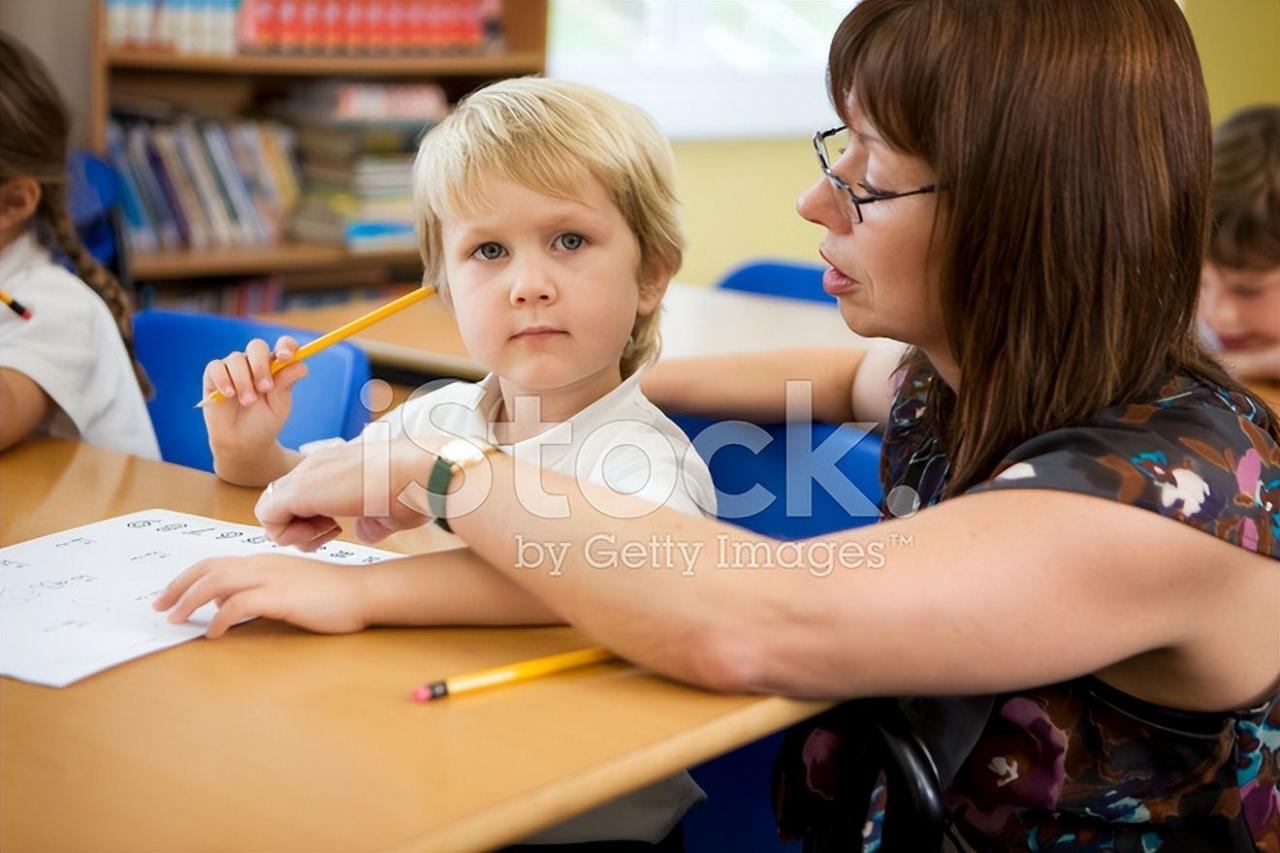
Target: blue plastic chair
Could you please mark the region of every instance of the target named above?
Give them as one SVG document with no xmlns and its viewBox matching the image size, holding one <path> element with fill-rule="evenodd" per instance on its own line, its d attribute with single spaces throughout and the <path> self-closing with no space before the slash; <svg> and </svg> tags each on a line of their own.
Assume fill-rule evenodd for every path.
<svg viewBox="0 0 1280 853">
<path fill-rule="evenodd" d="M 718 282 L 717 287 L 769 296 L 781 297 L 836 305 L 836 298 L 823 291 L 822 280 L 825 268 L 818 265 L 776 260 L 755 260 L 743 264 L 733 269 Z"/>
<path fill-rule="evenodd" d="M 122 266 L 120 255 L 120 242 L 116 209 L 121 197 L 120 177 L 108 163 L 84 151 L 74 151 L 68 159 L 68 207 L 74 225 L 87 250 L 101 263 L 118 276 Z"/>
<path fill-rule="evenodd" d="M 739 421 L 721 421 L 678 414 L 673 419 L 690 437 L 700 455 L 706 460 L 720 497 L 718 511 L 720 518 L 761 534 L 781 540 L 802 539 L 860 526 L 878 520 L 881 495 L 879 464 L 881 438 L 855 426 L 812 423 L 761 425 Z M 834 470 L 822 470 L 821 459 L 837 460 Z"/>
<path fill-rule="evenodd" d="M 207 362 L 244 348 L 252 338 L 262 338 L 272 343 L 283 334 L 291 334 L 301 343 L 316 338 L 316 334 L 241 318 L 151 310 L 135 315 L 135 336 L 138 356 L 157 391 L 148 406 L 163 460 L 212 472 L 213 460 L 201 411 L 193 407 L 201 398 L 201 378 Z M 359 394 L 371 376 L 368 359 L 363 351 L 345 341 L 308 358 L 309 375 L 294 386 L 291 415 L 281 434 L 280 442 L 292 450 L 307 442 L 337 436 L 348 439 L 358 436 L 369 418 Z"/>
<path fill-rule="evenodd" d="M 854 427 L 821 423 L 792 425 L 792 475 L 801 474 L 788 485 L 788 438 L 786 425 L 759 425 L 678 415 L 672 417 L 690 437 L 709 468 L 720 496 L 720 518 L 758 533 L 778 539 L 792 540 L 825 534 L 877 521 L 881 490 L 878 474 L 881 438 Z M 801 842 L 785 844 L 778 840 L 771 804 L 772 765 L 786 732 L 779 732 L 690 769 L 691 774 L 708 793 L 708 800 L 688 813 L 683 822 L 686 848 L 691 853 L 730 850 L 751 853 L 801 850 Z M 836 461 L 835 469 L 841 476 L 834 487 L 807 477 L 805 450 L 820 448 Z M 757 499 L 727 497 L 747 494 L 756 486 L 768 492 L 754 492 Z M 788 514 L 788 499 L 793 509 L 807 504 L 809 510 Z"/>
</svg>

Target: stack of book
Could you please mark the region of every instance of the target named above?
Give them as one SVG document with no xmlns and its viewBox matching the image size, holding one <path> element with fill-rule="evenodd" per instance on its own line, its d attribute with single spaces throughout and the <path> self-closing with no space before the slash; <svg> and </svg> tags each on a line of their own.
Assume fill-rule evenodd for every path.
<svg viewBox="0 0 1280 853">
<path fill-rule="evenodd" d="M 299 92 L 281 111 L 296 122 L 305 193 L 290 226 L 291 236 L 301 241 L 341 245 L 354 252 L 413 250 L 415 243 L 412 203 L 412 169 L 415 149 L 424 131 L 448 111 L 444 91 L 434 84 L 322 83 Z"/>
<path fill-rule="evenodd" d="M 215 54 L 254 53 L 320 55 L 345 55 L 475 53 L 502 49 L 502 0 L 106 0 L 107 38 L 112 47 L 168 50 L 183 54 Z"/>
<path fill-rule="evenodd" d="M 126 239 L 131 250 L 142 252 L 193 250 L 269 245 L 280 241 L 286 219 L 300 198 L 300 182 L 294 162 L 295 134 L 288 126 L 273 121 L 209 120 L 182 118 L 167 122 L 107 123 L 107 156 L 121 178 Z"/>
<path fill-rule="evenodd" d="M 166 50 L 184 54 L 207 55 L 235 54 L 239 50 L 238 22 L 242 9 L 242 0 L 105 0 L 107 41 L 113 47 L 123 47 Z"/>
</svg>

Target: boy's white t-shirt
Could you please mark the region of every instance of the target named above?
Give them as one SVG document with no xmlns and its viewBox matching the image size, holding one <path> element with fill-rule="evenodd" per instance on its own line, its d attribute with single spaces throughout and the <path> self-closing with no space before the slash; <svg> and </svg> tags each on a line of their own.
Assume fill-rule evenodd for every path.
<svg viewBox="0 0 1280 853">
<path fill-rule="evenodd" d="M 38 431 L 52 436 L 82 440 L 93 445 L 154 460 L 161 457 L 148 411 L 119 331 L 106 303 L 86 284 L 57 263 L 29 230 L 0 252 L 0 288 L 32 312 L 28 321 L 0 304 L 0 366 L 26 374 L 46 392 L 55 404 Z"/>
<path fill-rule="evenodd" d="M 380 420 L 390 425 L 391 437 L 441 432 L 459 437 L 483 439 L 522 461 L 581 480 L 606 484 L 615 491 L 690 514 L 715 515 L 716 500 L 709 470 L 683 431 L 644 396 L 639 387 L 641 375 L 638 371 L 604 396 L 562 423 L 556 424 L 537 436 L 509 445 L 497 440 L 492 419 L 502 402 L 498 377 L 492 373 L 478 383 L 454 382 L 433 389 L 429 384 Z"/>
<path fill-rule="evenodd" d="M 492 422 L 502 398 L 497 376 L 491 374 L 479 383 L 455 382 L 411 399 L 381 419 L 389 424 L 392 437 L 404 434 L 412 436 L 431 429 L 466 438 L 480 438 L 545 469 L 611 486 L 615 491 L 631 494 L 685 513 L 715 515 L 715 492 L 709 471 L 683 431 L 641 393 L 639 371 L 609 393 L 567 420 L 532 438 L 506 446 L 495 440 Z M 706 797 L 689 775 L 682 772 L 619 798 L 526 839 L 522 843 L 574 843 L 611 839 L 657 842 L 668 834 L 688 809 Z"/>
</svg>

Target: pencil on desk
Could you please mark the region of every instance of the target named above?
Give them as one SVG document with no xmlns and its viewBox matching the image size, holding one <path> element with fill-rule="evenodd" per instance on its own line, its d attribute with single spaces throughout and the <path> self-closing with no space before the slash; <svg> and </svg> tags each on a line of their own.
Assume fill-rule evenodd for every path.
<svg viewBox="0 0 1280 853">
<path fill-rule="evenodd" d="M 415 290 L 372 311 L 367 314 L 301 346 L 292 358 L 287 361 L 274 360 L 271 369 L 272 375 L 289 365 L 301 361 L 414 304 L 435 294 L 437 290 L 429 285 Z M 221 402 L 226 399 L 220 392 L 216 390 L 197 403 L 196 409 Z"/>
<path fill-rule="evenodd" d="M 32 316 L 31 311 L 25 307 L 11 296 L 4 291 L 0 289 L 0 301 L 2 301 L 24 320 L 30 320 Z"/>
<path fill-rule="evenodd" d="M 422 684 L 413 691 L 413 699 L 421 703 L 460 693 L 492 686 L 517 682 L 613 659 L 617 657 L 605 648 L 592 647 L 511 664 Z"/>
</svg>

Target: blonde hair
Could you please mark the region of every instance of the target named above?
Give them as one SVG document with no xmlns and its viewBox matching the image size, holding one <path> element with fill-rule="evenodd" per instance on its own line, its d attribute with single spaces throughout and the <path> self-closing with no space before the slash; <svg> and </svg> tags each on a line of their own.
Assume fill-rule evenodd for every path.
<svg viewBox="0 0 1280 853">
<path fill-rule="evenodd" d="M 118 280 L 87 251 L 72 224 L 67 198 L 67 156 L 70 122 L 67 108 L 46 68 L 34 54 L 12 37 L 0 31 L 0 129 L 0 183 L 18 177 L 30 177 L 39 184 L 42 196 L 34 215 L 36 234 L 47 247 L 57 249 L 71 261 L 76 273 L 106 303 L 118 327 L 144 396 L 151 396 L 152 388 L 136 355 L 133 336 L 131 299 Z"/>
<path fill-rule="evenodd" d="M 536 78 L 519 78 L 497 82 L 468 95 L 446 119 L 425 135 L 417 156 L 413 178 L 416 227 L 424 265 L 424 281 L 447 291 L 442 245 L 442 219 L 472 209 L 480 185 L 493 178 L 509 180 L 546 195 L 574 198 L 586 177 L 599 181 L 623 216 L 639 246 L 640 261 L 637 272 L 640 288 L 654 287 L 680 269 L 684 246 L 674 191 L 674 159 L 671 147 L 651 118 L 640 109 L 590 86 Z M 637 318 L 620 364 L 624 378 L 656 358 L 660 349 L 659 308 Z"/>
</svg>

